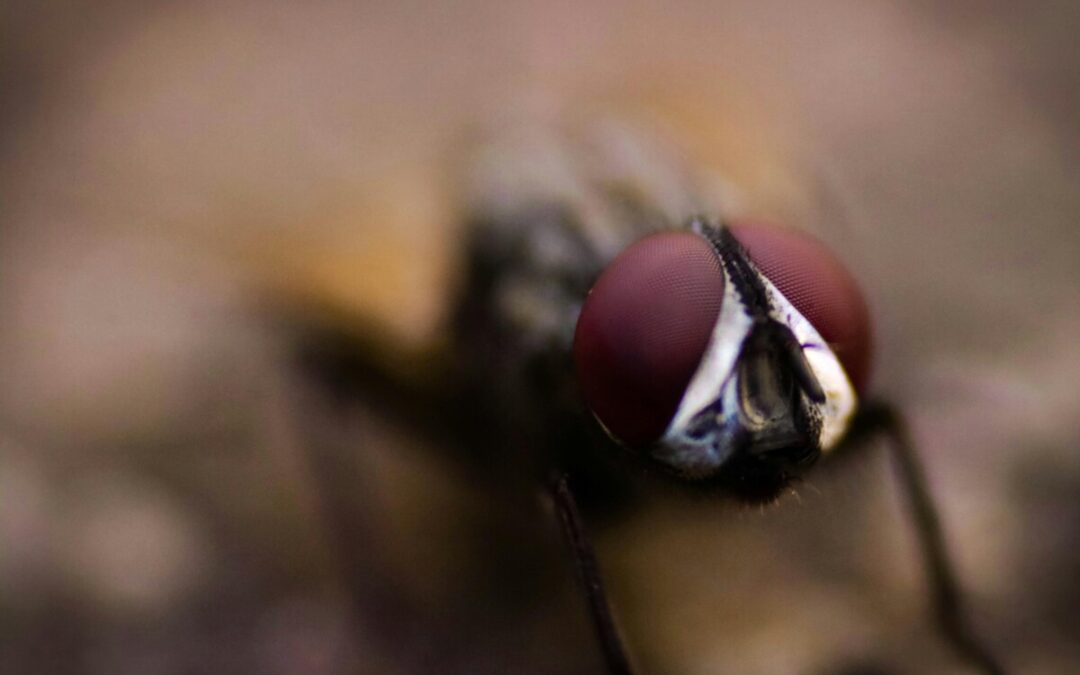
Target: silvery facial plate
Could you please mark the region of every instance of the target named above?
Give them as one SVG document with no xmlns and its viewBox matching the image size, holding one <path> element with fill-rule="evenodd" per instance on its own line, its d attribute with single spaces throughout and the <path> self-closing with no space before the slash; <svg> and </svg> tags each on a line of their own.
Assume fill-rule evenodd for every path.
<svg viewBox="0 0 1080 675">
<path fill-rule="evenodd" d="M 702 479 L 712 477 L 737 458 L 763 462 L 782 470 L 813 461 L 821 451 L 831 450 L 845 434 L 857 405 L 857 395 L 840 361 L 814 327 L 757 268 L 729 230 L 697 220 L 690 229 L 708 240 L 718 255 L 725 278 L 724 299 L 706 351 L 663 437 L 651 450 L 652 457 L 686 478 Z"/>
</svg>

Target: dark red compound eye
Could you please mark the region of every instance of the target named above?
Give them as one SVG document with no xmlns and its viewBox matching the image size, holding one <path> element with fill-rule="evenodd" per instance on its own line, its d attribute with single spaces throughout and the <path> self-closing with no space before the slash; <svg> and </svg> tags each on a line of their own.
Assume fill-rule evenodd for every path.
<svg viewBox="0 0 1080 675">
<path fill-rule="evenodd" d="M 578 380 L 586 403 L 597 417 L 615 436 L 628 445 L 644 445 L 655 441 L 663 434 L 702 358 L 720 310 L 725 282 L 719 260 L 708 241 L 690 232 L 668 232 L 649 236 L 628 247 L 606 268 L 585 301 L 576 330 L 573 351 Z M 738 224 L 731 228 L 759 268 L 816 328 L 835 350 L 857 389 L 863 391 L 869 375 L 871 348 L 869 314 L 854 279 L 824 245 L 804 233 L 762 224 Z"/>
<path fill-rule="evenodd" d="M 866 302 L 854 277 L 823 243 L 808 234 L 774 225 L 758 223 L 734 223 L 729 227 L 761 271 L 817 330 L 836 354 L 858 393 L 863 394 L 868 386 L 871 372 L 873 345 L 870 315 Z"/>
<path fill-rule="evenodd" d="M 720 264 L 709 242 L 690 232 L 670 232 L 651 235 L 628 247 L 608 266 L 586 299 L 576 328 L 574 354 L 577 376 L 585 400 L 596 416 L 617 438 L 630 445 L 643 445 L 657 440 L 668 425 L 706 348 L 722 303 L 724 279 Z"/>
</svg>

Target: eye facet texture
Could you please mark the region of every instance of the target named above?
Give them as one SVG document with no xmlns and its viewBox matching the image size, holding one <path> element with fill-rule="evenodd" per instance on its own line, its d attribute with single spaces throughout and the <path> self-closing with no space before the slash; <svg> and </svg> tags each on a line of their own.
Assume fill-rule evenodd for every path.
<svg viewBox="0 0 1080 675">
<path fill-rule="evenodd" d="M 686 232 L 667 232 L 649 236 L 628 247 L 605 270 L 586 299 L 577 326 L 574 343 L 574 358 L 579 383 L 587 405 L 610 432 L 627 445 L 643 445 L 657 440 L 668 425 L 704 353 L 722 304 L 724 279 L 720 264 L 710 245 L 701 236 Z"/>
<path fill-rule="evenodd" d="M 730 226 L 731 231 L 748 252 L 751 259 L 760 270 L 816 329 L 828 343 L 841 362 L 857 392 L 864 393 L 870 378 L 872 354 L 872 334 L 869 310 L 857 283 L 845 267 L 821 242 L 807 234 L 773 225 L 754 223 L 737 223 Z"/>
</svg>

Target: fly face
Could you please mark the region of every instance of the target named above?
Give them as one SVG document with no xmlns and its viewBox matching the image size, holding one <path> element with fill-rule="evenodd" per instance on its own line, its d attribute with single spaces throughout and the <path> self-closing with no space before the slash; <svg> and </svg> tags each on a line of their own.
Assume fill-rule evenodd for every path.
<svg viewBox="0 0 1080 675">
<path fill-rule="evenodd" d="M 583 307 L 575 339 L 575 359 L 582 391 L 595 416 L 615 440 L 638 449 L 677 477 L 700 482 L 717 482 L 747 498 L 768 499 L 844 437 L 856 407 L 857 395 L 844 363 L 829 343 L 842 347 L 856 368 L 868 357 L 869 341 L 865 306 L 852 281 L 831 258 L 816 278 L 805 278 L 804 256 L 830 256 L 824 248 L 800 234 L 768 228 L 763 239 L 756 228 L 739 228 L 739 233 L 695 219 L 686 232 L 648 236 L 617 257 L 600 278 Z M 772 259 L 764 253 L 777 250 L 776 241 L 808 247 L 802 254 Z M 755 263 L 748 248 L 757 248 L 776 280 Z M 852 320 L 864 324 L 851 330 Z"/>
</svg>

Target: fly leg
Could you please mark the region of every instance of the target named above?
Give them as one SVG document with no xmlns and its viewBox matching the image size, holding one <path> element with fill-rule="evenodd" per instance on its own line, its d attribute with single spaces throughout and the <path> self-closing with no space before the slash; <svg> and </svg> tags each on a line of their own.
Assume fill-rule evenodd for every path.
<svg viewBox="0 0 1080 675">
<path fill-rule="evenodd" d="M 607 598 L 593 547 L 584 530 L 584 523 L 565 475 L 560 473 L 550 481 L 549 488 L 563 533 L 572 555 L 579 580 L 582 584 L 590 615 L 610 675 L 631 675 L 632 671 Z"/>
<path fill-rule="evenodd" d="M 964 659 L 987 675 L 1005 675 L 1006 669 L 978 637 L 969 621 L 963 595 L 954 566 L 948 554 L 945 537 L 936 506 L 927 485 L 925 470 L 911 440 L 907 425 L 901 414 L 892 406 L 886 403 L 874 401 L 864 404 L 856 418 L 848 440 L 853 443 L 880 435 L 886 437 L 894 461 L 901 490 L 905 495 L 930 589 L 934 613 L 940 630 L 948 641 Z"/>
</svg>

